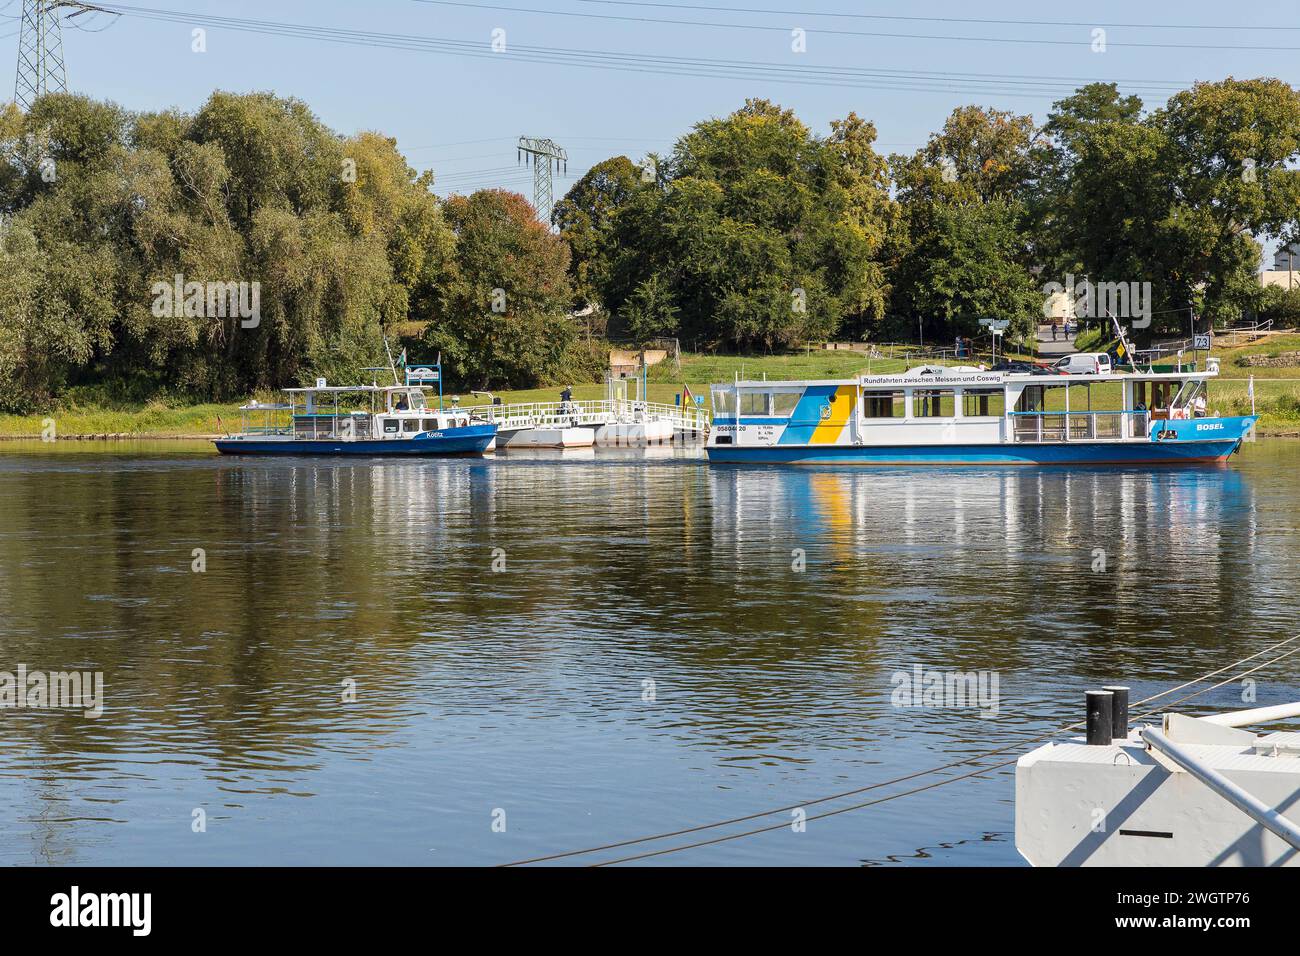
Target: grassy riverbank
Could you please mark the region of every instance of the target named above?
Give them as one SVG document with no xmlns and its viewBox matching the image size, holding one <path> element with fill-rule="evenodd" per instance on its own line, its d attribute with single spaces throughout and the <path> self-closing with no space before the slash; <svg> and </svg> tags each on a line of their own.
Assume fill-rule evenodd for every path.
<svg viewBox="0 0 1300 956">
<path fill-rule="evenodd" d="M 39 437 L 47 420 L 52 420 L 58 436 L 128 435 L 153 438 L 203 437 L 221 433 L 220 421 L 226 428 L 237 428 L 240 420 L 239 402 L 199 404 L 170 403 L 159 399 L 147 403 L 111 402 L 71 399 L 47 415 L 27 416 L 0 415 L 0 438 Z M 669 361 L 650 369 L 649 399 L 672 404 L 684 381 L 709 404 L 708 384 L 731 381 L 737 374 L 750 379 L 794 379 L 847 378 L 862 372 L 893 373 L 903 371 L 909 362 L 903 357 L 872 357 L 861 351 L 818 351 L 764 356 L 682 355 L 680 371 Z M 1255 345 L 1214 351 L 1221 364 L 1220 378 L 1211 384 L 1210 408 L 1228 416 L 1250 413 L 1247 383 L 1250 374 L 1255 377 L 1257 411 L 1261 414 L 1260 435 L 1300 435 L 1300 368 L 1243 367 L 1236 362 L 1239 356 L 1300 350 L 1300 334 L 1284 334 Z M 504 402 L 558 401 L 559 387 L 497 392 Z M 604 398 L 605 386 L 598 384 L 575 384 L 574 397 L 580 400 Z M 461 395 L 463 404 L 480 404 L 484 396 Z M 272 395 L 261 395 L 260 400 L 272 400 Z M 1098 392 L 1099 402 L 1110 398 Z"/>
</svg>

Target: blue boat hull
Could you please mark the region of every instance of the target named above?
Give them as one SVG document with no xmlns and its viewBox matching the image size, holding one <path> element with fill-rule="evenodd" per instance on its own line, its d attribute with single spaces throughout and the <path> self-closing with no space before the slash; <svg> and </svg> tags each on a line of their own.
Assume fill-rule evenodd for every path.
<svg viewBox="0 0 1300 956">
<path fill-rule="evenodd" d="M 1150 443 L 1096 443 L 988 445 L 903 446 L 714 446 L 707 448 L 708 459 L 714 463 L 809 464 L 918 465 L 974 465 L 997 464 L 1019 465 L 1180 464 L 1215 462 L 1225 460 L 1237 449 L 1241 440 Z"/>
<path fill-rule="evenodd" d="M 231 438 L 214 440 L 217 450 L 223 454 L 244 454 L 290 456 L 339 455 L 377 457 L 471 455 L 484 453 L 496 436 L 497 425 L 489 424 L 443 429 L 437 432 L 421 433 L 409 438 L 382 440 L 261 440 L 254 438 Z"/>
</svg>

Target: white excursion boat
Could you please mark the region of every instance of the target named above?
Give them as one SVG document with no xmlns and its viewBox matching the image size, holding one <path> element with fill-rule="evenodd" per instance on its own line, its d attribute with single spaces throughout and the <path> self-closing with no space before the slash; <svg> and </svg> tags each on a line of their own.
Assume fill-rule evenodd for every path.
<svg viewBox="0 0 1300 956">
<path fill-rule="evenodd" d="M 1018 759 L 1016 771 L 1016 847 L 1033 866 L 1300 866 L 1300 732 L 1253 733 L 1242 728 L 1300 717 L 1300 702 L 1196 718 L 1173 713 L 1163 715 L 1159 726 L 1128 727 L 1127 687 L 1088 693 L 1088 736 L 1063 743 L 1049 743 Z"/>
<path fill-rule="evenodd" d="M 1218 374 L 1218 361 L 1210 358 L 1206 370 L 1158 369 L 1070 374 L 1048 370 L 987 370 L 975 367 L 924 366 L 899 374 L 862 376 L 845 380 L 742 381 L 712 386 L 713 423 L 706 449 L 711 463 L 947 465 L 976 464 L 1167 464 L 1223 461 L 1236 451 L 1255 423 L 1256 416 L 1208 417 L 1208 385 Z"/>
</svg>

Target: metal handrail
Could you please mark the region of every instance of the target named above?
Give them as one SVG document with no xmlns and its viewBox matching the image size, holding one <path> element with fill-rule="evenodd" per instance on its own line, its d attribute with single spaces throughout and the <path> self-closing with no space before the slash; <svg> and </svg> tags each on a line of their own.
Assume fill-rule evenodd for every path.
<svg viewBox="0 0 1300 956">
<path fill-rule="evenodd" d="M 1113 410 L 1076 410 L 1072 409 L 1068 411 L 1063 410 L 1047 411 L 1014 411 L 1005 413 L 1011 416 L 1060 415 L 1114 415 L 1118 414 L 1129 415 L 1144 415 L 1149 414 L 1149 410 L 1137 409 Z"/>
<path fill-rule="evenodd" d="M 1015 441 L 1039 443 L 1045 441 L 1138 440 L 1146 438 L 1149 410 L 1060 410 L 1056 411 L 1014 411 L 1005 413 L 1012 419 L 1011 433 Z M 1123 423 L 1126 416 L 1133 416 L 1132 435 L 1127 434 Z"/>
<path fill-rule="evenodd" d="M 710 413 L 702 408 L 623 399 L 599 399 L 567 402 L 529 402 L 495 405 L 457 406 L 456 410 L 504 428 L 610 424 L 668 420 L 678 429 L 707 432 L 711 419 Z"/>
<path fill-rule="evenodd" d="M 1144 728 L 1139 732 L 1144 741 L 1208 787 L 1221 797 L 1294 848 L 1300 849 L 1300 827 L 1271 807 L 1264 803 L 1223 775 L 1202 763 L 1193 755 L 1153 728 Z"/>
</svg>

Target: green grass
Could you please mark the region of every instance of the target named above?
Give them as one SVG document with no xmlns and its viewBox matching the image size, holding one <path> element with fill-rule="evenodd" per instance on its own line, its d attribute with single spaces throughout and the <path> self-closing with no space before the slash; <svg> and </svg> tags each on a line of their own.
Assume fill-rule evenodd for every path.
<svg viewBox="0 0 1300 956">
<path fill-rule="evenodd" d="M 807 352 L 776 355 L 746 356 L 683 353 L 680 374 L 671 361 L 664 361 L 648 370 L 651 382 L 688 382 L 692 387 L 731 382 L 738 375 L 743 378 L 760 379 L 765 375 L 770 379 L 803 379 L 848 378 L 867 370 L 869 364 L 873 372 L 903 370 L 903 360 L 871 358 L 864 352 L 843 350 L 839 351 L 811 350 Z"/>
<path fill-rule="evenodd" d="M 126 434 L 154 437 L 182 437 L 218 434 L 217 416 L 221 417 L 227 427 L 237 428 L 240 420 L 239 403 L 186 405 L 173 407 L 156 401 L 132 408 L 83 405 L 57 409 L 47 414 L 30 416 L 0 415 L 0 437 L 33 437 L 41 435 L 47 419 L 52 420 L 57 434 L 61 436 L 81 435 Z"/>
<path fill-rule="evenodd" d="M 1237 359 L 1250 355 L 1276 356 L 1284 352 L 1300 351 L 1300 333 L 1280 333 L 1248 345 L 1232 348 L 1216 348 L 1210 353 L 1221 360 L 1221 376 L 1234 377 L 1254 375 L 1257 380 L 1261 378 L 1300 378 L 1300 367 L 1287 368 L 1269 367 L 1252 367 L 1237 364 Z"/>
</svg>

